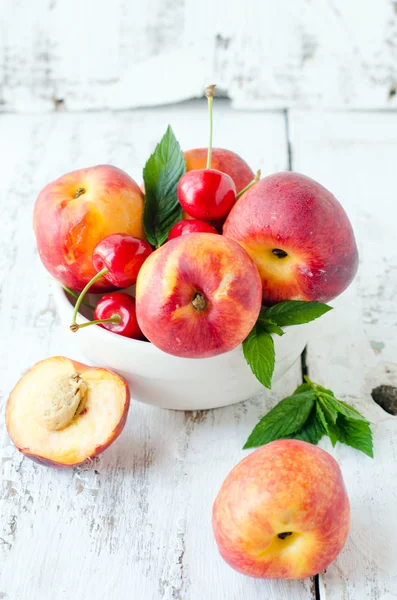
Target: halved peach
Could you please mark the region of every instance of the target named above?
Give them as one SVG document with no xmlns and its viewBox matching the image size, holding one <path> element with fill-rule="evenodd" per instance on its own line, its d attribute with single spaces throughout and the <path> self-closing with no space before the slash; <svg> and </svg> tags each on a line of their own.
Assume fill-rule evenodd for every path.
<svg viewBox="0 0 397 600">
<path fill-rule="evenodd" d="M 102 452 L 119 436 L 125 425 L 130 402 L 130 395 L 128 385 L 122 377 L 104 368 L 90 367 L 65 357 L 56 356 L 38 362 L 21 378 L 12 391 L 6 407 L 6 426 L 11 439 L 20 451 L 35 461 L 49 466 L 70 467 L 78 465 Z"/>
</svg>

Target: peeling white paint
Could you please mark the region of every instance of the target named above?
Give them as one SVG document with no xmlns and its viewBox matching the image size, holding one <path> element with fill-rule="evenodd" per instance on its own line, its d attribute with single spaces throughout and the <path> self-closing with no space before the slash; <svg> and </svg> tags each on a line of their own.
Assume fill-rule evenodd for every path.
<svg viewBox="0 0 397 600">
<path fill-rule="evenodd" d="M 359 0 L 277 0 L 219 1 L 155 0 L 148 2 L 116 0 L 110 4 L 105 0 L 36 0 L 34 5 L 26 0 L 2 0 L 0 26 L 0 109 L 22 112 L 111 108 L 117 109 L 165 104 L 202 96 L 205 86 L 212 81 L 240 108 L 324 107 L 379 108 L 395 107 L 397 102 L 397 10 L 393 0 L 366 2 Z"/>
</svg>

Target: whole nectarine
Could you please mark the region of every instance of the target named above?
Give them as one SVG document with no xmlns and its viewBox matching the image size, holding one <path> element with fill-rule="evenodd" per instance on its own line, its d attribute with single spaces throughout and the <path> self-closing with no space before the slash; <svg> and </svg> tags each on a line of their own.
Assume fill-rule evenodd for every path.
<svg viewBox="0 0 397 600">
<path fill-rule="evenodd" d="M 288 299 L 328 301 L 340 294 L 350 284 L 358 268 L 358 253 L 351 224 L 343 208 L 332 194 L 317 182 L 301 174 L 289 172 L 282 172 L 266 177 L 255 184 L 241 196 L 231 211 L 223 227 L 223 235 L 241 244 L 257 265 L 262 280 L 264 304 L 271 304 Z"/>
<path fill-rule="evenodd" d="M 103 238 L 116 233 L 128 234 L 136 238 L 145 239 L 142 223 L 143 205 L 143 194 L 134 180 L 121 170 L 111 165 L 101 165 L 68 173 L 49 184 L 39 193 L 34 210 L 34 226 L 39 254 L 44 265 L 54 278 L 64 285 L 81 291 L 96 273 L 92 260 L 92 254 L 95 247 Z M 90 291 L 102 291 L 114 289 L 112 284 L 103 279 L 95 284 Z"/>
<path fill-rule="evenodd" d="M 349 530 L 350 513 L 349 502 L 339 466 L 332 456 L 318 447 L 299 440 L 278 440 L 261 447 L 242 460 L 229 474 L 222 485 L 213 507 L 213 528 L 217 545 L 222 556 L 230 566 L 242 573 L 253 577 L 294 579 L 310 577 L 325 569 L 335 558 L 344 546 Z"/>
<path fill-rule="evenodd" d="M 211 168 L 225 173 L 231 177 L 236 187 L 237 194 L 254 179 L 254 173 L 245 161 L 237 154 L 229 150 L 221 148 L 212 148 Z M 196 148 L 184 152 L 187 171 L 206 168 L 208 148 Z"/>
<path fill-rule="evenodd" d="M 211 233 L 192 233 L 172 239 L 150 255 L 143 265 L 138 275 L 136 291 L 136 305 L 138 322 L 143 333 L 152 343 L 167 353 L 188 358 L 202 358 L 212 356 L 232 350 L 246 338 L 257 319 L 261 305 L 261 283 L 257 269 L 248 255 L 238 244 L 219 235 Z"/>
</svg>

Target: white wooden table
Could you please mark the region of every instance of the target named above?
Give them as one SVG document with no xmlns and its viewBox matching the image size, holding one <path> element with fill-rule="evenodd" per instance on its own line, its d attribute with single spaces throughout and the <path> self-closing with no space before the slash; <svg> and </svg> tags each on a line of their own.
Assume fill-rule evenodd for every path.
<svg viewBox="0 0 397 600">
<path fill-rule="evenodd" d="M 215 107 L 215 144 L 237 150 L 254 168 L 265 174 L 289 168 L 308 174 L 333 191 L 345 207 L 355 227 L 361 258 L 359 273 L 352 287 L 335 303 L 336 309 L 322 319 L 321 335 L 308 345 L 306 364 L 313 379 L 328 386 L 367 415 L 373 421 L 375 460 L 340 444 L 333 450 L 326 439 L 321 444 L 340 462 L 352 505 L 351 535 L 339 558 L 315 581 L 269 581 L 249 579 L 231 570 L 218 555 L 211 531 L 211 507 L 219 486 L 231 468 L 248 453 L 241 448 L 257 419 L 279 399 L 290 393 L 302 378 L 301 364 L 296 364 L 273 392 L 224 409 L 194 413 L 165 411 L 133 402 L 126 428 L 118 441 L 91 466 L 62 471 L 43 468 L 16 452 L 0 420 L 0 462 L 2 466 L 0 496 L 0 599 L 5 600 L 106 600 L 110 599 L 155 600 L 314 600 L 390 600 L 397 597 L 397 417 L 385 413 L 371 398 L 372 389 L 381 384 L 397 385 L 397 280 L 396 207 L 397 113 L 233 112 L 226 102 Z M 140 180 L 142 165 L 170 121 L 183 147 L 206 145 L 206 111 L 202 102 L 150 110 L 77 114 L 57 113 L 37 116 L 0 114 L 0 404 L 3 410 L 11 387 L 29 366 L 47 356 L 74 352 L 65 346 L 46 274 L 38 259 L 31 223 L 34 200 L 44 184 L 69 170 L 106 162 L 118 165 Z"/>
</svg>

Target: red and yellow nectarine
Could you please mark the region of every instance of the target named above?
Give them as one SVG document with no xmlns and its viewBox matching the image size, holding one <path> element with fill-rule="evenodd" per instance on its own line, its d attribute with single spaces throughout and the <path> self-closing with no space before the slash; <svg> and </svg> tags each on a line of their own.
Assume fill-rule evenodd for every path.
<svg viewBox="0 0 397 600">
<path fill-rule="evenodd" d="M 237 194 L 254 179 L 254 173 L 245 161 L 237 154 L 229 150 L 221 148 L 213 148 L 212 153 L 211 168 L 225 173 L 231 177 L 236 187 Z M 206 168 L 208 148 L 196 148 L 184 152 L 187 171 Z"/>
<path fill-rule="evenodd" d="M 271 304 L 288 299 L 328 301 L 340 294 L 353 281 L 358 265 L 358 253 L 351 224 L 343 208 L 332 194 L 317 182 L 301 174 L 289 172 L 282 172 L 266 177 L 255 184 L 241 196 L 230 213 L 223 227 L 223 234 L 241 244 L 257 265 L 262 280 L 264 304 Z"/>
<path fill-rule="evenodd" d="M 349 530 L 350 511 L 349 502 L 339 466 L 332 456 L 318 447 L 299 440 L 278 440 L 261 447 L 242 460 L 229 474 L 222 485 L 213 507 L 213 528 L 216 541 L 221 555 L 230 566 L 242 573 L 253 577 L 294 579 L 310 577 L 324 570 L 335 558 L 344 546 Z"/>
<path fill-rule="evenodd" d="M 145 238 L 142 224 L 143 204 L 143 195 L 136 182 L 123 171 L 111 165 L 101 165 L 94 167 L 68 173 L 49 184 L 39 193 L 34 210 L 34 226 L 39 254 L 44 265 L 54 278 L 64 285 L 76 290 L 82 290 L 96 273 L 92 260 L 92 254 L 95 247 L 101 240 L 111 234 L 122 233 L 141 239 Z M 113 285 L 103 279 L 95 283 L 91 291 L 104 291 L 113 289 Z"/>
<path fill-rule="evenodd" d="M 143 333 L 152 343 L 167 353 L 188 358 L 200 358 L 214 356 L 231 350 L 240 344 L 250 332 L 257 319 L 261 305 L 261 283 L 257 269 L 248 255 L 238 244 L 219 235 L 210 233 L 193 233 L 172 239 L 148 257 L 138 275 L 136 291 L 136 305 L 138 322 Z"/>
</svg>

